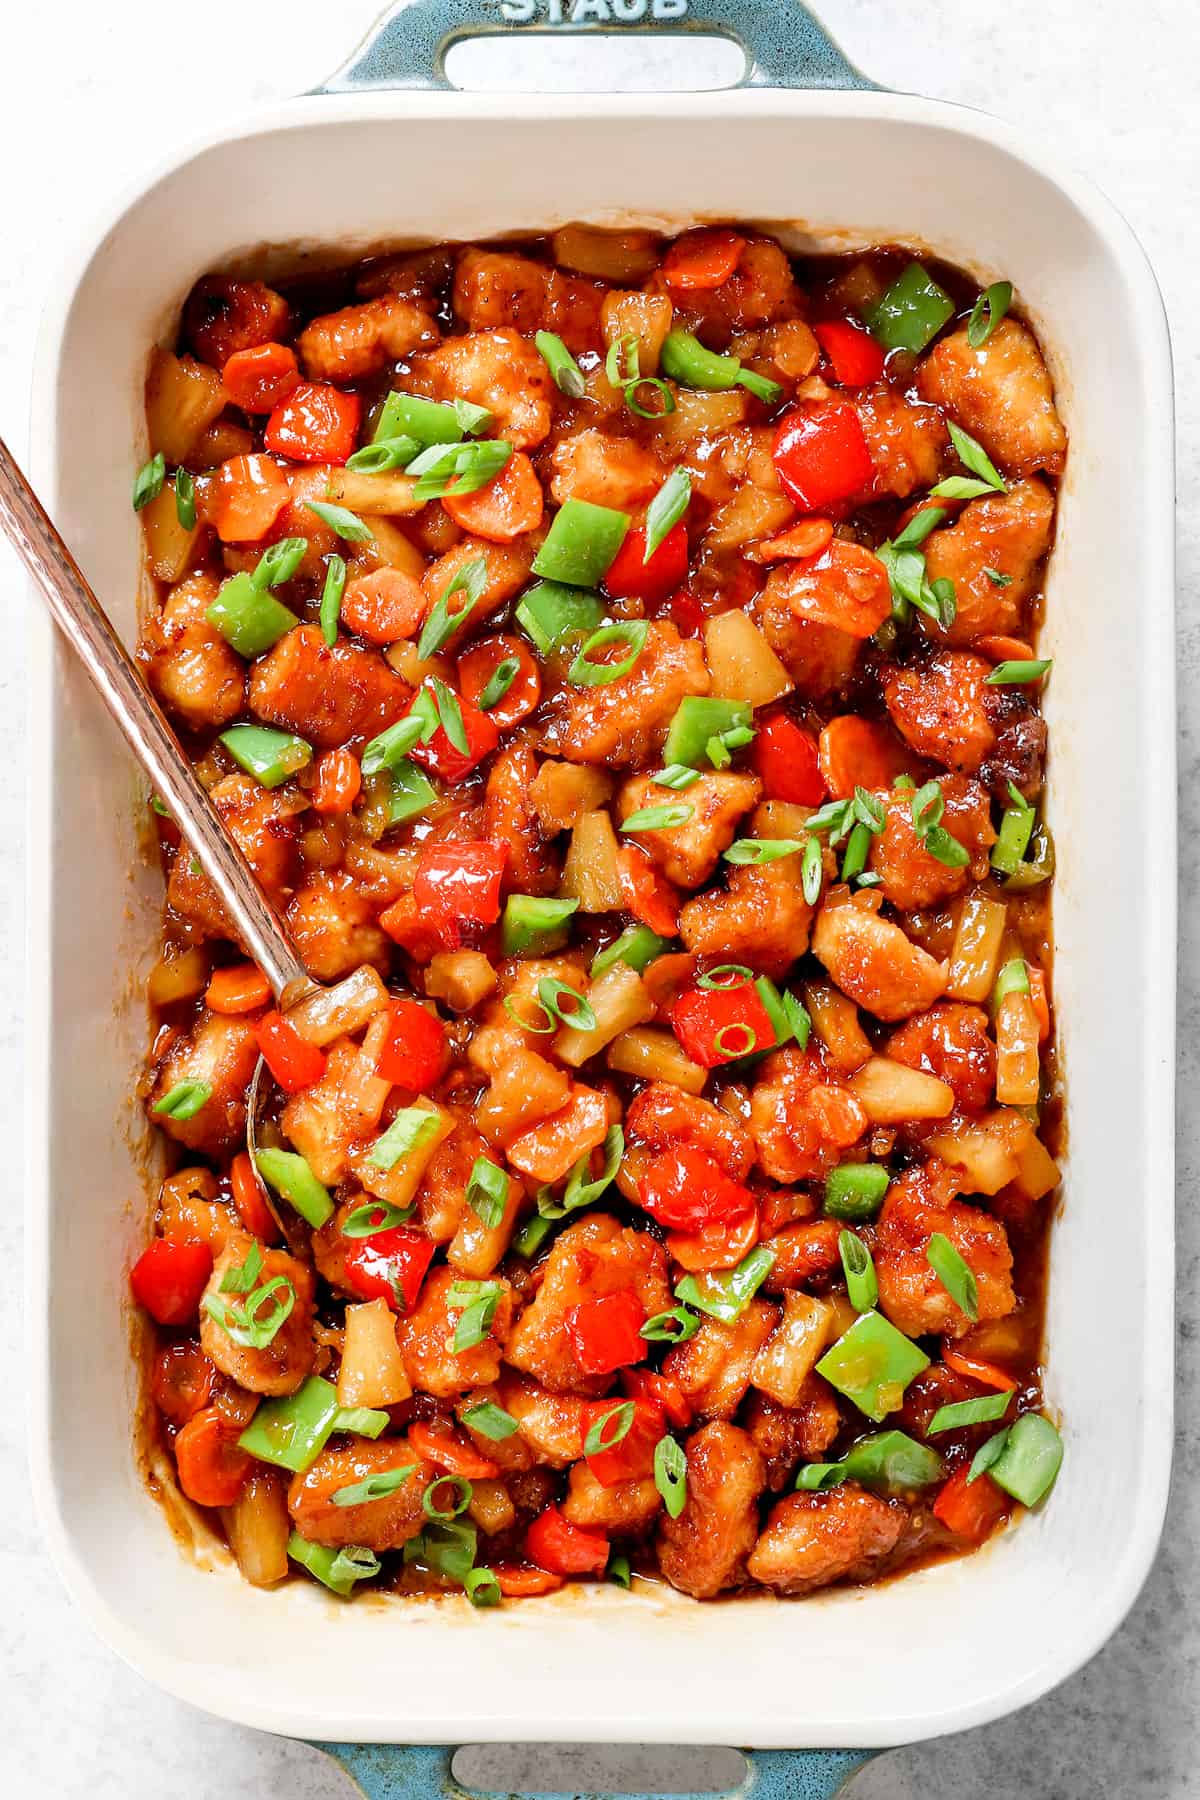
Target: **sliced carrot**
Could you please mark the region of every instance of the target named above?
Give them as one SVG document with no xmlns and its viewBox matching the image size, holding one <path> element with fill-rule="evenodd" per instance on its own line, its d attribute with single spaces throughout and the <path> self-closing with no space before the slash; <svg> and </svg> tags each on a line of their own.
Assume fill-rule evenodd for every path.
<svg viewBox="0 0 1200 1800">
<path fill-rule="evenodd" d="M 626 910 L 661 936 L 674 937 L 678 930 L 679 896 L 675 888 L 642 851 L 631 845 L 624 845 L 618 852 L 619 881 L 623 903 Z"/>
<path fill-rule="evenodd" d="M 315 763 L 315 778 L 310 797 L 313 808 L 322 815 L 335 815 L 350 811 L 361 789 L 362 783 L 361 767 L 353 753 L 343 747 L 323 753 Z"/>
<path fill-rule="evenodd" d="M 238 1015 L 252 1012 L 268 1004 L 271 997 L 269 984 L 265 975 L 251 961 L 217 969 L 211 976 L 205 995 L 205 1003 L 209 1010 L 225 1015 Z"/>
<path fill-rule="evenodd" d="M 226 361 L 222 373 L 222 381 L 233 404 L 250 413 L 270 412 L 300 384 L 300 378 L 295 351 L 281 343 L 267 343 L 236 352 Z"/>
<path fill-rule="evenodd" d="M 828 626 L 861 640 L 871 637 L 891 614 L 892 605 L 890 577 L 884 564 L 874 552 L 856 543 L 833 539 L 817 557 L 792 563 L 773 578 L 773 586 L 795 615 L 804 622 Z"/>
<path fill-rule="evenodd" d="M 341 604 L 341 620 L 349 629 L 373 643 L 383 645 L 411 637 L 423 622 L 427 606 L 421 584 L 412 577 L 395 568 L 385 567 L 351 581 L 346 587 Z"/>
<path fill-rule="evenodd" d="M 511 683 L 502 697 L 487 709 L 488 716 L 499 729 L 506 729 L 516 724 L 536 710 L 541 698 L 541 679 L 536 660 L 522 640 L 510 634 L 496 634 L 480 641 L 458 660 L 459 690 L 476 708 L 489 682 L 502 662 L 511 659 L 517 662 L 518 667 Z"/>
<path fill-rule="evenodd" d="M 746 244 L 745 238 L 725 228 L 704 228 L 684 234 L 671 245 L 663 261 L 662 274 L 668 286 L 681 291 L 710 291 L 723 285 L 735 272 Z"/>
<path fill-rule="evenodd" d="M 964 1465 L 945 1483 L 933 1505 L 933 1513 L 955 1535 L 979 1542 L 995 1527 L 1010 1509 L 1011 1503 L 1008 1497 L 986 1472 L 968 1484 L 970 1465 Z"/>
<path fill-rule="evenodd" d="M 1050 1035 L 1050 1016 L 1045 972 L 1034 964 L 1026 964 L 1030 988 L 1030 999 L 1038 1025 L 1038 1042 L 1044 1042 Z"/>
<path fill-rule="evenodd" d="M 491 1479 L 500 1473 L 499 1465 L 471 1446 L 447 1434 L 433 1431 L 429 1426 L 416 1421 L 408 1429 L 407 1438 L 412 1449 L 425 1460 L 448 1472 L 472 1480 Z"/>
<path fill-rule="evenodd" d="M 960 1374 L 1000 1391 L 1014 1391 L 1018 1385 L 1017 1381 L 997 1366 L 984 1360 L 963 1354 L 943 1340 L 942 1351 L 942 1360 L 947 1367 Z"/>
<path fill-rule="evenodd" d="M 461 528 L 473 536 L 499 543 L 507 543 L 524 534 L 537 529 L 541 522 L 544 508 L 543 491 L 532 463 L 524 453 L 515 452 L 493 480 L 475 491 L 460 496 L 450 492 L 443 497 L 444 509 Z"/>
<path fill-rule="evenodd" d="M 607 1097 L 593 1089 L 577 1084 L 566 1105 L 511 1140 L 507 1148 L 507 1160 L 516 1168 L 541 1183 L 555 1182 L 566 1176 L 577 1161 L 603 1141 L 609 1124 Z"/>
<path fill-rule="evenodd" d="M 206 511 L 222 542 L 258 542 L 269 532 L 280 512 L 290 499 L 290 488 L 282 470 L 270 457 L 255 453 L 233 456 L 220 465 L 209 491 Z"/>
<path fill-rule="evenodd" d="M 725 1222 L 715 1221 L 696 1232 L 688 1233 L 673 1232 L 667 1235 L 666 1248 L 669 1256 L 689 1273 L 735 1268 L 754 1247 L 759 1238 L 759 1222 L 757 1209 L 753 1208 L 740 1216 Z"/>
<path fill-rule="evenodd" d="M 240 1151 L 233 1159 L 230 1174 L 233 1201 L 240 1218 L 248 1231 L 265 1244 L 277 1242 L 280 1235 L 278 1227 L 270 1211 L 248 1154 Z"/>
<path fill-rule="evenodd" d="M 978 638 L 973 647 L 994 664 L 1010 660 L 1022 661 L 1034 659 L 1035 652 L 1032 646 L 1024 640 L 1014 636 L 996 635 L 988 635 Z"/>
<path fill-rule="evenodd" d="M 528 1565 L 497 1565 L 492 1568 L 502 1594 L 507 1597 L 530 1597 L 554 1592 L 563 1586 L 562 1577 Z"/>
<path fill-rule="evenodd" d="M 821 554 L 831 543 L 833 536 L 833 522 L 820 518 L 808 518 L 785 531 L 751 546 L 744 552 L 748 559 L 761 564 L 790 559 L 807 559 Z"/>
<path fill-rule="evenodd" d="M 230 1506 L 236 1501 L 253 1464 L 253 1458 L 237 1444 L 242 1426 L 227 1419 L 214 1405 L 197 1413 L 180 1430 L 174 1445 L 179 1484 L 185 1495 L 196 1504 L 211 1507 Z"/>
<path fill-rule="evenodd" d="M 832 720 L 821 732 L 818 747 L 818 767 L 830 794 L 834 799 L 851 798 L 857 785 L 872 792 L 891 787 L 899 774 L 908 774 L 917 777 L 921 764 L 888 727 L 855 715 L 843 715 Z"/>
</svg>

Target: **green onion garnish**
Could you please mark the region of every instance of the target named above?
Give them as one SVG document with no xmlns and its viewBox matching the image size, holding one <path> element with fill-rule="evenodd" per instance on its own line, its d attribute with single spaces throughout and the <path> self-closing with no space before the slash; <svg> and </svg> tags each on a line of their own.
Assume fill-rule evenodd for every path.
<svg viewBox="0 0 1200 1800">
<path fill-rule="evenodd" d="M 610 1408 L 593 1421 L 584 1439 L 584 1455 L 595 1456 L 616 1446 L 627 1436 L 635 1418 L 635 1407 L 633 1401 L 625 1401 Z"/>
<path fill-rule="evenodd" d="M 629 516 L 624 512 L 571 497 L 561 505 L 532 566 L 535 575 L 574 587 L 595 588 L 609 568 L 621 547 L 630 525 Z"/>
<path fill-rule="evenodd" d="M 320 625 L 327 646 L 332 647 L 337 643 L 341 606 L 347 579 L 347 566 L 343 557 L 335 553 L 327 558 L 325 580 L 320 605 Z"/>
<path fill-rule="evenodd" d="M 645 520 L 646 541 L 643 562 L 648 563 L 670 531 L 686 514 L 691 500 L 691 477 L 686 468 L 676 467 L 650 503 Z"/>
<path fill-rule="evenodd" d="M 639 378 L 640 369 L 639 341 L 636 334 L 628 333 L 617 339 L 609 346 L 605 361 L 605 376 L 612 387 L 623 387 Z"/>
<path fill-rule="evenodd" d="M 665 339 L 661 354 L 661 365 L 666 376 L 686 386 L 710 391 L 726 391 L 740 384 L 766 405 L 773 405 L 782 397 L 781 385 L 744 367 L 738 357 L 711 352 L 692 334 L 682 330 L 671 330 Z"/>
<path fill-rule="evenodd" d="M 1052 659 L 1035 659 L 1004 661 L 995 666 L 985 679 L 986 685 L 1025 685 L 1040 680 L 1052 667 Z"/>
<path fill-rule="evenodd" d="M 276 1276 L 249 1294 L 239 1304 L 231 1306 L 218 1295 L 204 1294 L 201 1307 L 226 1333 L 236 1344 L 261 1350 L 270 1345 L 293 1311 L 296 1298 L 294 1284 L 283 1274 Z M 264 1315 L 262 1308 L 269 1303 L 271 1309 Z"/>
<path fill-rule="evenodd" d="M 643 376 L 624 385 L 624 399 L 627 409 L 637 417 L 645 419 L 655 419 L 667 417 L 677 409 L 675 395 L 667 383 L 659 377 Z M 655 404 L 647 403 L 652 394 Z"/>
<path fill-rule="evenodd" d="M 409 466 L 407 473 L 417 478 L 413 493 L 414 502 L 422 503 L 449 495 L 462 496 L 476 491 L 496 478 L 505 467 L 513 452 L 513 446 L 505 440 L 489 439 L 453 444 L 435 444 L 422 451 Z"/>
<path fill-rule="evenodd" d="M 608 1128 L 603 1144 L 603 1165 L 599 1174 L 593 1177 L 591 1173 L 592 1152 L 583 1154 L 573 1167 L 560 1197 L 555 1199 L 552 1188 L 544 1187 L 538 1190 L 536 1201 L 539 1214 L 545 1219 L 555 1220 L 590 1204 L 601 1197 L 612 1183 L 624 1154 L 624 1133 L 621 1125 L 613 1125 Z"/>
<path fill-rule="evenodd" d="M 978 1290 L 974 1273 L 952 1241 L 943 1233 L 934 1231 L 927 1246 L 926 1260 L 954 1302 L 973 1323 L 978 1318 Z"/>
<path fill-rule="evenodd" d="M 312 747 L 306 741 L 296 736 L 257 725 L 243 724 L 232 727 L 220 734 L 219 740 L 239 766 L 267 788 L 276 788 L 312 761 Z"/>
<path fill-rule="evenodd" d="M 500 1605 L 502 1598 L 502 1591 L 498 1578 L 492 1570 L 482 1565 L 469 1570 L 464 1579 L 464 1588 L 468 1599 L 472 1605 L 478 1608 L 488 1608 Z"/>
<path fill-rule="evenodd" d="M 843 1229 L 839 1234 L 839 1251 L 846 1281 L 848 1298 L 858 1313 L 871 1311 L 878 1301 L 878 1287 L 874 1263 L 870 1251 L 857 1234 Z"/>
<path fill-rule="evenodd" d="M 422 1507 L 427 1517 L 437 1522 L 447 1522 L 465 1512 L 473 1496 L 473 1485 L 463 1476 L 452 1474 L 441 1474 L 428 1484 L 422 1496 Z M 452 1489 L 452 1498 L 445 1492 Z"/>
<path fill-rule="evenodd" d="M 731 991 L 743 986 L 753 979 L 753 973 L 749 966 L 731 963 L 715 966 L 697 976 L 697 986 L 705 990 Z"/>
<path fill-rule="evenodd" d="M 207 1104 L 212 1094 L 211 1085 L 205 1081 L 185 1079 L 176 1083 L 153 1107 L 153 1112 L 181 1122 L 191 1119 Z"/>
<path fill-rule="evenodd" d="M 613 1555 L 610 1559 L 606 1572 L 608 1579 L 616 1585 L 627 1590 L 631 1589 L 632 1574 L 629 1558 L 623 1555 Z"/>
<path fill-rule="evenodd" d="M 409 1222 L 416 1209 L 415 1201 L 401 1209 L 382 1200 L 374 1199 L 353 1208 L 343 1221 L 339 1229 L 342 1236 L 354 1239 L 369 1237 Z"/>
<path fill-rule="evenodd" d="M 674 829 L 687 823 L 696 811 L 692 805 L 684 803 L 675 803 L 642 808 L 634 811 L 622 823 L 620 829 L 628 834 L 644 831 Z"/>
<path fill-rule="evenodd" d="M 585 1031 L 595 1030 L 597 1022 L 595 1012 L 583 995 L 566 983 L 554 977 L 542 977 L 537 984 L 537 1001 L 547 1014 L 564 1026 Z"/>
<path fill-rule="evenodd" d="M 373 540 L 373 533 L 363 520 L 345 507 L 328 502 L 310 500 L 304 502 L 305 506 L 331 528 L 340 537 L 348 542 L 363 543 Z"/>
<path fill-rule="evenodd" d="M 469 746 L 459 698 L 455 692 L 436 676 L 430 682 L 441 727 L 449 743 L 462 754 L 469 754 Z"/>
<path fill-rule="evenodd" d="M 978 349 L 985 345 L 998 325 L 1010 308 L 1013 297 L 1013 287 L 1009 281 L 999 281 L 992 284 L 979 295 L 970 314 L 967 325 L 967 340 L 971 348 Z"/>
<path fill-rule="evenodd" d="M 1004 809 L 996 841 L 991 850 L 990 865 L 999 875 L 1012 875 L 1020 867 L 1032 835 L 1036 813 L 1033 808 L 1010 782 L 1009 791 L 1014 803 Z"/>
<path fill-rule="evenodd" d="M 454 1353 L 459 1354 L 481 1343 L 489 1334 L 503 1290 L 500 1282 L 454 1281 L 447 1296 L 450 1304 L 463 1306 L 456 1328 L 453 1343 Z"/>
<path fill-rule="evenodd" d="M 378 439 L 354 452 L 348 459 L 345 466 L 352 471 L 363 473 L 386 473 L 398 468 L 406 468 L 420 451 L 421 445 L 417 439 L 410 435 L 402 435 L 391 438 Z"/>
<path fill-rule="evenodd" d="M 412 1464 L 398 1469 L 378 1472 L 369 1476 L 361 1481 L 335 1490 L 331 1497 L 333 1504 L 341 1508 L 367 1503 L 388 1497 L 400 1489 L 416 1471 L 418 1464 Z"/>
<path fill-rule="evenodd" d="M 266 1183 L 284 1198 L 313 1229 L 320 1229 L 334 1213 L 334 1203 L 327 1190 L 317 1179 L 305 1158 L 298 1153 L 266 1146 L 255 1153 L 256 1168 Z"/>
<path fill-rule="evenodd" d="M 294 576 L 308 549 L 308 540 L 300 536 L 293 536 L 279 541 L 268 548 L 260 558 L 251 576 L 254 585 L 261 588 L 272 588 L 289 580 Z"/>
<path fill-rule="evenodd" d="M 487 1156 L 479 1156 L 473 1165 L 466 1190 L 466 1202 L 476 1214 L 486 1230 L 494 1230 L 501 1224 L 507 1204 L 510 1185 L 509 1175 Z"/>
<path fill-rule="evenodd" d="M 381 1567 L 379 1560 L 371 1550 L 361 1546 L 351 1546 L 338 1550 L 303 1538 L 297 1531 L 292 1530 L 287 1543 L 287 1554 L 330 1590 L 344 1598 L 350 1594 L 355 1584 L 378 1573 Z"/>
<path fill-rule="evenodd" d="M 419 659 L 425 660 L 439 652 L 449 640 L 467 621 L 475 609 L 487 585 L 488 573 L 485 559 L 481 556 L 463 565 L 455 574 L 438 599 L 425 621 L 418 641 L 417 652 Z M 451 613 L 449 601 L 458 592 L 466 593 L 466 601 Z"/>
<path fill-rule="evenodd" d="M 652 776 L 655 785 L 681 791 L 694 784 L 700 777 L 699 771 L 683 764 L 670 764 Z"/>
<path fill-rule="evenodd" d="M 165 458 L 163 452 L 158 452 L 139 469 L 135 478 L 132 493 L 132 503 L 135 511 L 140 511 L 159 495 L 164 484 L 165 476 Z"/>
<path fill-rule="evenodd" d="M 653 1466 L 655 1484 L 663 1500 L 665 1509 L 670 1517 L 678 1518 L 684 1509 L 687 1499 L 687 1456 L 674 1438 L 668 1435 L 661 1438 L 654 1451 Z"/>
<path fill-rule="evenodd" d="M 814 836 L 805 841 L 802 861 L 801 878 L 803 897 L 809 906 L 815 906 L 820 898 L 823 878 L 823 860 L 821 846 L 818 838 Z"/>
<path fill-rule="evenodd" d="M 484 1401 L 466 1409 L 461 1415 L 462 1421 L 468 1428 L 492 1441 L 502 1441 L 514 1435 L 519 1429 L 518 1421 L 509 1413 L 492 1401 Z"/>
<path fill-rule="evenodd" d="M 354 1433 L 376 1440 L 390 1424 L 390 1415 L 386 1410 L 364 1407 L 339 1408 L 333 1424 L 333 1431 Z"/>
<path fill-rule="evenodd" d="M 575 686 L 607 685 L 629 673 L 636 663 L 644 647 L 648 630 L 647 624 L 640 620 L 629 620 L 606 625 L 593 632 L 584 643 L 568 669 L 567 681 Z M 596 662 L 591 660 L 591 652 L 612 644 L 628 645 L 629 654 L 615 662 Z"/>
<path fill-rule="evenodd" d="M 1013 576 L 990 566 L 985 566 L 984 573 L 988 580 L 995 586 L 1002 588 L 1012 584 Z"/>
<path fill-rule="evenodd" d="M 490 710 L 502 700 L 511 687 L 521 667 L 519 657 L 505 657 L 497 666 L 489 678 L 476 703 L 479 710 L 485 712 Z"/>
<path fill-rule="evenodd" d="M 784 1011 L 793 1036 L 798 1046 L 802 1051 L 807 1046 L 811 1029 L 811 1018 L 806 1008 L 800 999 L 789 991 L 784 991 L 782 998 Z"/>
<path fill-rule="evenodd" d="M 746 865 L 757 866 L 791 855 L 804 848 L 803 840 L 787 839 L 738 839 L 723 852 L 724 860 L 738 866 Z"/>
<path fill-rule="evenodd" d="M 516 1254 L 527 1260 L 534 1257 L 552 1231 L 555 1221 L 540 1213 L 534 1213 L 527 1218 L 515 1234 L 511 1245 Z"/>
<path fill-rule="evenodd" d="M 955 449 L 962 463 L 992 491 L 1003 493 L 1007 492 L 1007 484 L 980 443 L 952 421 L 947 421 L 947 428 Z"/>
<path fill-rule="evenodd" d="M 872 833 L 870 827 L 857 820 L 847 840 L 841 868 L 841 878 L 845 883 L 855 880 L 862 875 L 866 867 L 872 841 Z"/>
<path fill-rule="evenodd" d="M 253 1288 L 263 1267 L 263 1258 L 261 1248 L 256 1241 L 251 1247 L 244 1262 L 239 1265 L 231 1265 L 225 1272 L 219 1286 L 219 1293 L 249 1293 Z"/>
<path fill-rule="evenodd" d="M 755 1030 L 748 1023 L 734 1022 L 721 1027 L 713 1036 L 713 1045 L 725 1060 L 734 1060 L 755 1050 L 758 1046 L 758 1039 Z"/>
<path fill-rule="evenodd" d="M 375 1142 L 367 1158 L 369 1164 L 386 1171 L 393 1169 L 398 1161 L 428 1139 L 438 1129 L 438 1115 L 426 1109 L 413 1106 L 401 1110 L 386 1130 Z"/>
<path fill-rule="evenodd" d="M 995 1421 L 1003 1417 L 1013 1397 L 1012 1392 L 1005 1391 L 942 1406 L 935 1412 L 926 1429 L 927 1436 Z"/>
<path fill-rule="evenodd" d="M 191 531 L 195 526 L 197 517 L 195 487 L 192 475 L 186 468 L 179 467 L 174 478 L 174 486 L 177 520 L 182 529 Z"/>
<path fill-rule="evenodd" d="M 648 1342 L 663 1342 L 674 1344 L 686 1342 L 696 1333 L 701 1323 L 700 1316 L 683 1305 L 678 1306 L 649 1317 L 640 1329 L 640 1336 Z"/>
<path fill-rule="evenodd" d="M 433 696 L 426 690 L 421 690 L 408 714 L 367 743 L 362 753 L 361 764 L 363 773 L 368 776 L 399 765 L 418 742 L 427 742 L 437 729 L 438 721 Z"/>
<path fill-rule="evenodd" d="M 582 370 L 560 336 L 540 329 L 535 335 L 535 346 L 545 362 L 560 392 L 570 399 L 581 399 L 586 391 L 586 383 Z"/>
</svg>

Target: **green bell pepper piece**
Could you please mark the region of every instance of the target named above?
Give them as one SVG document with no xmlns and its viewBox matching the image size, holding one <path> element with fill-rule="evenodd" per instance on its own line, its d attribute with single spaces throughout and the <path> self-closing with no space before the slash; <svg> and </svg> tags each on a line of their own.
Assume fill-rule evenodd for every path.
<svg viewBox="0 0 1200 1800">
<path fill-rule="evenodd" d="M 257 1151 L 255 1159 L 259 1175 L 278 1193 L 315 1229 L 320 1229 L 334 1213 L 334 1204 L 326 1188 L 318 1181 L 303 1155 L 273 1147 L 266 1147 Z"/>
<path fill-rule="evenodd" d="M 357 1582 L 377 1574 L 382 1566 L 374 1553 L 361 1547 L 352 1546 L 338 1549 L 315 1543 L 292 1531 L 287 1544 L 287 1554 L 324 1585 L 340 1597 L 347 1597 Z"/>
<path fill-rule="evenodd" d="M 861 1221 L 874 1218 L 883 1203 L 890 1181 L 887 1170 L 874 1163 L 847 1163 L 834 1168 L 826 1177 L 824 1209 L 828 1216 L 855 1221 Z"/>
<path fill-rule="evenodd" d="M 571 640 L 588 635 L 598 627 L 603 617 L 603 607 L 596 594 L 566 586 L 556 581 L 541 581 L 522 596 L 515 609 L 515 619 L 540 653 L 546 655 L 563 651 Z"/>
<path fill-rule="evenodd" d="M 298 736 L 251 724 L 239 724 L 220 734 L 219 740 L 240 767 L 268 788 L 276 788 L 311 762 L 313 753 L 310 745 Z"/>
<path fill-rule="evenodd" d="M 902 273 L 878 302 L 864 311 L 865 322 L 879 343 L 888 351 L 902 350 L 914 353 L 922 351 L 955 313 L 954 302 L 920 264 L 914 261 Z"/>
<path fill-rule="evenodd" d="M 559 949 L 566 943 L 569 929 L 568 922 L 578 908 L 578 900 L 544 898 L 512 893 L 506 901 L 501 922 L 501 945 L 504 956 L 545 956 Z"/>
<path fill-rule="evenodd" d="M 535 575 L 574 587 L 588 589 L 596 587 L 619 552 L 631 522 L 628 513 L 569 497 L 560 507 L 531 569 Z"/>
<path fill-rule="evenodd" d="M 929 1365 L 929 1358 L 879 1312 L 864 1312 L 816 1364 L 819 1373 L 866 1415 L 878 1423 L 901 1406 L 906 1386 Z"/>
<path fill-rule="evenodd" d="M 698 1277 L 687 1275 L 674 1290 L 676 1299 L 724 1322 L 733 1322 L 741 1315 L 775 1262 L 775 1253 L 761 1244 L 753 1250 L 732 1270 L 724 1274 L 708 1274 Z"/>
<path fill-rule="evenodd" d="M 295 1394 L 266 1399 L 259 1407 L 250 1423 L 238 1439 L 239 1446 L 257 1458 L 297 1473 L 303 1472 L 316 1460 L 334 1430 L 340 1410 L 335 1386 L 319 1377 L 309 1376 Z"/>
<path fill-rule="evenodd" d="M 658 957 L 668 949 L 670 940 L 661 937 L 646 926 L 640 924 L 623 931 L 619 937 L 597 954 L 590 965 L 589 976 L 591 980 L 596 980 L 618 962 L 623 962 L 640 974 Z"/>
<path fill-rule="evenodd" d="M 720 739 L 725 732 L 751 726 L 752 710 L 748 703 L 712 697 L 687 696 L 681 702 L 673 718 L 664 744 L 663 757 L 665 765 L 680 764 L 696 768 L 710 766 L 706 747 L 712 738 Z"/>
<path fill-rule="evenodd" d="M 295 614 L 275 598 L 268 589 L 257 584 L 249 573 L 241 572 L 232 576 L 222 584 L 217 596 L 206 609 L 205 617 L 240 655 L 249 659 L 260 656 L 300 621 Z"/>
</svg>

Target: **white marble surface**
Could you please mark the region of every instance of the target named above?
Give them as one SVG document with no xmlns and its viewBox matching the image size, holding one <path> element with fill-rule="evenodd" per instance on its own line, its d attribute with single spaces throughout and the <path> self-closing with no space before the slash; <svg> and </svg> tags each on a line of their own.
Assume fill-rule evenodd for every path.
<svg viewBox="0 0 1200 1800">
<path fill-rule="evenodd" d="M 1156 266 L 1172 318 L 1179 389 L 1183 898 L 1193 897 L 1200 872 L 1200 594 L 1196 585 L 1200 555 L 1200 353 L 1196 350 L 1200 128 L 1194 93 L 1200 38 L 1194 0 L 1009 0 L 997 7 L 952 0 L 824 0 L 823 15 L 853 57 L 881 83 L 982 106 L 1045 133 L 1107 190 L 1133 223 Z M 62 0 L 5 9 L 0 158 L 6 177 L 0 241 L 0 434 L 23 445 L 35 331 L 56 254 L 114 190 L 133 181 L 158 148 L 252 104 L 311 86 L 340 61 L 377 10 L 373 0 L 220 0 L 151 8 L 142 0 Z M 893 1753 L 855 1779 L 855 1800 L 949 1800 L 986 1791 L 992 1800 L 1183 1800 L 1200 1792 L 1200 1608 L 1195 1572 L 1200 1565 L 1200 1345 L 1200 1226 L 1194 1194 L 1200 1167 L 1200 930 L 1194 903 L 1181 906 L 1179 1437 L 1174 1494 L 1163 1553 L 1127 1625 L 1086 1671 L 1020 1717 L 940 1743 Z M 0 1556 L 0 1790 L 18 1800 L 48 1793 L 64 1800 L 223 1800 L 231 1793 L 347 1800 L 351 1783 L 307 1748 L 216 1722 L 144 1687 L 80 1623 L 42 1552 L 29 1500 L 19 1377 L 19 1207 L 11 1189 L 0 1215 L 4 1301 L 0 1355 L 10 1374 L 8 1403 L 0 1408 L 0 1480 L 7 1498 Z M 7 1142 L 19 1140 L 21 1054 L 22 580 L 0 549 L 0 589 L 10 623 L 0 670 L 0 826 L 0 1121 Z M 556 55 L 558 85 L 580 86 L 578 52 Z M 571 1785 L 588 1783 L 582 1760 Z"/>
</svg>

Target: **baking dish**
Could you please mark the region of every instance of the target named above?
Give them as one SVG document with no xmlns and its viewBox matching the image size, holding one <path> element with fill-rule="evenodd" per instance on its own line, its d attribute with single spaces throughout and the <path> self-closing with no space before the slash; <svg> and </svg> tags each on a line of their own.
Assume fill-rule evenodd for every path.
<svg viewBox="0 0 1200 1800">
<path fill-rule="evenodd" d="M 1057 664 L 1047 706 L 1054 746 L 1048 813 L 1060 839 L 1057 993 L 1070 1098 L 1070 1156 L 1050 1294 L 1047 1394 L 1064 1416 L 1068 1458 L 1052 1504 L 979 1554 L 864 1593 L 847 1589 L 798 1606 L 746 1598 L 707 1608 L 658 1589 L 572 1593 L 480 1618 L 459 1604 L 342 1606 L 307 1585 L 264 1594 L 242 1585 L 214 1547 L 182 1555 L 144 1483 L 132 1443 L 137 1377 L 128 1351 L 124 1272 L 144 1237 L 142 1122 L 129 1102 L 146 1029 L 139 979 L 151 955 L 160 882 L 135 854 L 144 794 L 111 728 L 40 622 L 34 626 L 30 944 L 31 1388 L 35 1475 L 51 1548 L 101 1635 L 147 1676 L 191 1703 L 265 1729 L 332 1740 L 398 1743 L 527 1739 L 879 1746 L 968 1727 L 1035 1698 L 1094 1652 L 1123 1616 L 1147 1571 L 1162 1520 L 1170 1448 L 1174 825 L 1170 359 L 1160 299 L 1136 241 L 1104 201 L 1001 124 L 950 106 L 870 91 L 843 64 L 844 91 L 764 91 L 767 79 L 834 82 L 837 54 L 801 11 L 756 4 L 741 27 L 756 51 L 746 88 L 699 96 L 518 96 L 416 90 L 477 15 L 467 0 L 421 0 L 391 15 L 331 85 L 176 156 L 111 216 L 77 262 L 45 324 L 35 399 L 35 477 L 83 567 L 132 638 L 140 550 L 127 477 L 142 455 L 141 385 L 147 346 L 163 337 L 197 273 L 241 256 L 268 272 L 310 245 L 352 255 L 391 239 L 483 238 L 574 221 L 681 227 L 702 217 L 745 218 L 816 249 L 899 239 L 1015 285 L 1047 348 L 1072 441 L 1044 638 Z M 715 9 L 693 3 L 678 25 L 712 21 Z"/>
</svg>

